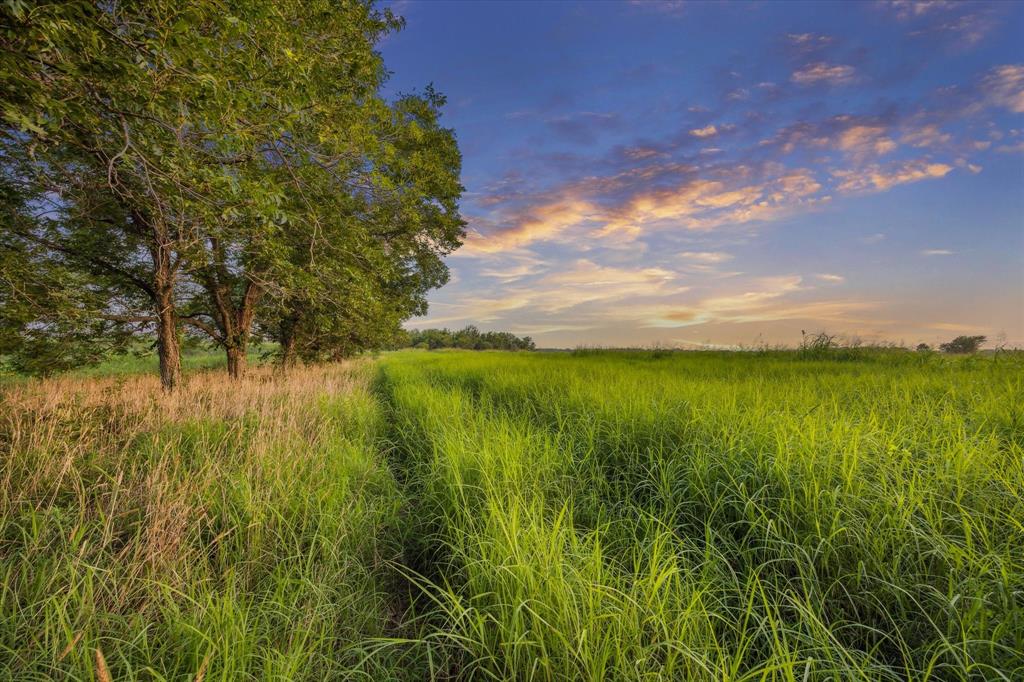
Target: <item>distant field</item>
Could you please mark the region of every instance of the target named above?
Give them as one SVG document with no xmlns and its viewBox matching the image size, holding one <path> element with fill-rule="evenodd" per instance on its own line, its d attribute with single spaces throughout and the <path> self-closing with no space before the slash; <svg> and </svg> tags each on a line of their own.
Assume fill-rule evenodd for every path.
<svg viewBox="0 0 1024 682">
<path fill-rule="evenodd" d="M 812 359 L 793 353 L 591 353 L 403 352 L 279 376 L 263 368 L 236 386 L 217 373 L 196 373 L 179 396 L 161 397 L 151 376 L 72 377 L 5 387 L 0 418 L 0 679 L 121 679 L 894 680 L 1024 680 L 1024 363 L 1019 355 L 960 358 L 901 352 L 867 352 Z"/>
<path fill-rule="evenodd" d="M 158 373 L 159 363 L 156 353 L 147 349 L 138 352 L 114 355 L 95 365 L 77 369 L 69 374 L 78 377 L 99 377 L 151 373 Z M 193 348 L 185 351 L 182 355 L 182 367 L 185 372 L 226 368 L 225 352 L 217 349 Z M 251 347 L 247 355 L 249 366 L 258 366 L 267 362 L 277 344 L 262 344 Z M 0 385 L 24 381 L 25 377 L 6 370 L 0 357 Z"/>
</svg>

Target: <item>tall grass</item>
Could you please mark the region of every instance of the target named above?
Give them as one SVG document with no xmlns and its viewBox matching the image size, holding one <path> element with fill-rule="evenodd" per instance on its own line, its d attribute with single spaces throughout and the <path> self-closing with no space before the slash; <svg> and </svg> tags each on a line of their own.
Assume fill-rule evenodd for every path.
<svg viewBox="0 0 1024 682">
<path fill-rule="evenodd" d="M 4 392 L 0 426 L 0 679 L 194 680 L 380 678 L 392 676 L 379 656 L 368 660 L 362 643 L 385 634 L 396 615 L 391 573 L 384 567 L 399 551 L 387 529 L 396 523 L 400 495 L 377 451 L 383 415 L 368 391 L 369 366 L 362 362 L 296 371 L 284 379 L 258 369 L 242 383 L 227 382 L 219 373 L 196 374 L 176 396 L 162 396 L 155 377 L 68 378 L 16 384 Z"/>
<path fill-rule="evenodd" d="M 176 396 L 161 395 L 155 378 L 130 373 L 13 382 L 0 395 L 0 679 L 153 680 L 487 679 L 498 680 L 1018 680 L 1024 677 L 1024 368 L 1020 356 L 950 359 L 935 355 L 859 349 L 856 354 L 597 352 L 571 354 L 407 353 L 277 375 L 260 367 L 238 384 L 215 372 L 195 372 Z"/>
<path fill-rule="evenodd" d="M 398 439 L 422 498 L 422 535 L 435 538 L 437 564 L 425 589 L 436 603 L 452 662 L 470 677 L 501 679 L 900 679 L 1020 679 L 1024 674 L 1024 455 L 1022 444 L 1024 380 L 1019 360 L 954 362 L 895 353 L 824 362 L 782 353 L 758 357 L 729 354 L 598 354 L 582 356 L 496 355 L 393 356 L 384 363 Z"/>
</svg>

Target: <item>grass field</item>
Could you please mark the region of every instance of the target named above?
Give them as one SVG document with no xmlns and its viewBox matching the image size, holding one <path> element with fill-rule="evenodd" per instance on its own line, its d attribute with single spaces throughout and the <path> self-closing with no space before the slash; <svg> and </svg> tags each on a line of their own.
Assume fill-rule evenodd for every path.
<svg viewBox="0 0 1024 682">
<path fill-rule="evenodd" d="M 1018 355 L 958 358 L 892 351 L 808 358 L 797 353 L 402 353 L 279 375 L 260 367 L 240 384 L 229 384 L 220 372 L 194 372 L 180 395 L 161 397 L 154 377 L 120 374 L 20 382 L 4 387 L 0 432 L 0 679 L 229 680 L 241 679 L 748 680 L 1024 680 L 1024 363 Z"/>
</svg>

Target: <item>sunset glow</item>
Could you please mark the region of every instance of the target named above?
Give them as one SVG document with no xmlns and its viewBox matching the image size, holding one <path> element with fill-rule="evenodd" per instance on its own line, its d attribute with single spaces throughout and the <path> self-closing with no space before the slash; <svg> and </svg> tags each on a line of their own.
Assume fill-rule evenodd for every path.
<svg viewBox="0 0 1024 682">
<path fill-rule="evenodd" d="M 532 335 L 540 346 L 665 344 L 722 347 L 799 342 L 801 331 L 823 329 L 868 340 L 934 343 L 962 333 L 986 334 L 991 340 L 1024 345 L 1024 49 L 1024 6 L 1013 3 L 526 3 L 402 2 L 395 5 L 409 25 L 382 45 L 395 93 L 435 81 L 448 98 L 444 123 L 456 130 L 464 157 L 462 211 L 469 224 L 466 244 L 449 258 L 452 282 L 432 294 L 429 315 L 410 321 L 412 327 L 476 325 Z"/>
</svg>

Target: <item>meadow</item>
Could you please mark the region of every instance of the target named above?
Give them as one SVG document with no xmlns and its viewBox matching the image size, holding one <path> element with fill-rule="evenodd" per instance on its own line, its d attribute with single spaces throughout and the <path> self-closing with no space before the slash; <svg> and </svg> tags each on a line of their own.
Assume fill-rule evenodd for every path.
<svg viewBox="0 0 1024 682">
<path fill-rule="evenodd" d="M 1024 364 L 1018 354 L 958 357 L 890 350 L 809 355 L 797 352 L 701 353 L 631 352 L 526 353 L 405 351 L 281 374 L 262 366 L 234 384 L 218 370 L 195 369 L 179 394 L 162 395 L 156 377 L 120 371 L 9 383 L 0 389 L 0 679 L 159 680 L 309 679 L 678 680 L 1012 680 L 1024 678 Z"/>
</svg>

